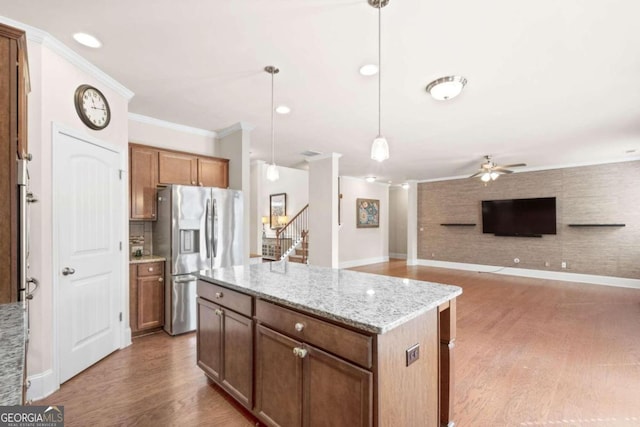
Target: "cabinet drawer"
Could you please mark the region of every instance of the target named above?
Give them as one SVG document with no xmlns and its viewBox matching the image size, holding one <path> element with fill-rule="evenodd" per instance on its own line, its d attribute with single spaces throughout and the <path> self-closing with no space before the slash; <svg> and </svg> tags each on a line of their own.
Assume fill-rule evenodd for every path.
<svg viewBox="0 0 640 427">
<path fill-rule="evenodd" d="M 246 316 L 251 317 L 252 315 L 252 297 L 248 295 L 217 285 L 199 280 L 197 287 L 197 292 L 198 296 L 235 311 Z"/>
<path fill-rule="evenodd" d="M 164 271 L 163 267 L 165 263 L 161 261 L 159 262 L 153 262 L 138 264 L 137 268 L 137 272 L 138 276 L 153 276 L 164 275 Z"/>
<path fill-rule="evenodd" d="M 290 310 L 262 300 L 256 300 L 256 316 L 257 320 L 301 341 L 306 342 L 351 361 L 366 368 L 372 368 L 372 338 L 366 335 Z"/>
</svg>

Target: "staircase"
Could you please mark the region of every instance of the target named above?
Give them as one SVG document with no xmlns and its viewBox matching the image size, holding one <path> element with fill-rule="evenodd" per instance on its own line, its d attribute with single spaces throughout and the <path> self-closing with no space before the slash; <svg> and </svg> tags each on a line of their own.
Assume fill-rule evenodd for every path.
<svg viewBox="0 0 640 427">
<path fill-rule="evenodd" d="M 281 254 L 279 258 L 281 260 L 288 257 L 289 261 L 294 262 L 302 263 L 306 264 L 308 259 L 308 203 L 283 227 L 276 231 L 276 247 L 277 253 Z"/>
</svg>

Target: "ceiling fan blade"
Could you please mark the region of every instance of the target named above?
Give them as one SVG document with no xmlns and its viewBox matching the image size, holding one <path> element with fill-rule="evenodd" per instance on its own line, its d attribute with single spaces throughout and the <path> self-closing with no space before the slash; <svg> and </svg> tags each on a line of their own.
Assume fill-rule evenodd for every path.
<svg viewBox="0 0 640 427">
<path fill-rule="evenodd" d="M 522 167 L 526 166 L 526 163 L 519 163 L 519 164 L 501 165 L 496 167 L 501 168 L 507 168 L 505 169 L 516 167 Z"/>
<path fill-rule="evenodd" d="M 492 172 L 495 172 L 499 174 L 508 174 L 513 173 L 513 171 L 506 169 L 498 168 L 494 168 Z"/>
<path fill-rule="evenodd" d="M 477 172 L 469 177 L 469 178 L 473 178 L 481 175 L 486 172 L 484 171 L 479 171 Z"/>
</svg>

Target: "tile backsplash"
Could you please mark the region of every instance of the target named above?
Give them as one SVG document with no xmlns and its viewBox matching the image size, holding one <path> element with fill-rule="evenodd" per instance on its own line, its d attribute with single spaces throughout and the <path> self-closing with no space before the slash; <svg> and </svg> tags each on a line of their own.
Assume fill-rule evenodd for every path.
<svg viewBox="0 0 640 427">
<path fill-rule="evenodd" d="M 152 235 L 152 222 L 129 221 L 129 248 L 132 255 L 136 249 L 140 248 L 143 255 L 153 255 Z"/>
</svg>

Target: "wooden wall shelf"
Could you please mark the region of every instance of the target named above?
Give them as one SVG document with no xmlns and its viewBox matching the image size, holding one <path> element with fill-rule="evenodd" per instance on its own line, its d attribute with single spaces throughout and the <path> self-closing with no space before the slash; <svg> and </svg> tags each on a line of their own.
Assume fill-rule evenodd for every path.
<svg viewBox="0 0 640 427">
<path fill-rule="evenodd" d="M 439 225 L 443 226 L 468 227 L 473 227 L 477 225 L 474 223 L 442 223 Z"/>
<path fill-rule="evenodd" d="M 568 224 L 569 227 L 624 227 L 627 225 L 625 224 Z"/>
</svg>

